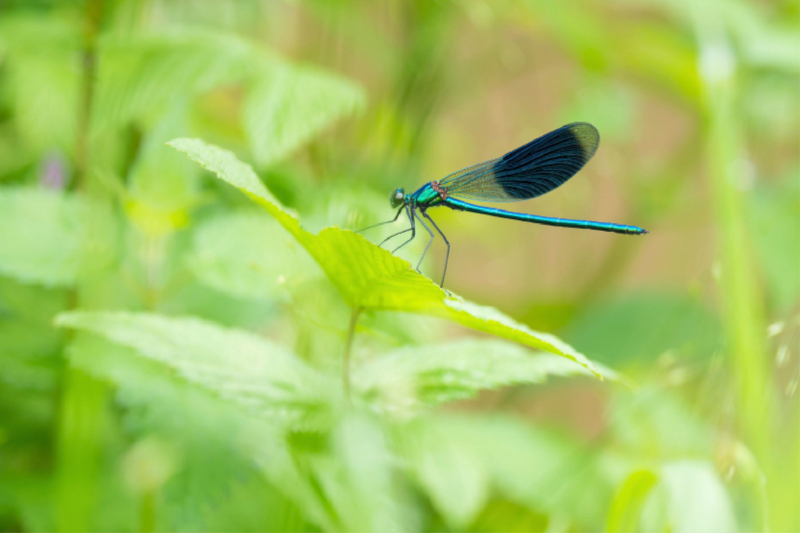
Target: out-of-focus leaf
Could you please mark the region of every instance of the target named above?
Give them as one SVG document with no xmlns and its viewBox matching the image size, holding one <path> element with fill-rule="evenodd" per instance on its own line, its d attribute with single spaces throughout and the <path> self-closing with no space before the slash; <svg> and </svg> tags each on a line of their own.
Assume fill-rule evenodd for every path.
<svg viewBox="0 0 800 533">
<path fill-rule="evenodd" d="M 196 277 L 203 283 L 218 290 L 243 298 L 273 298 L 282 285 L 298 283 L 310 277 L 320 275 L 319 269 L 297 245 L 296 241 L 272 218 L 265 214 L 257 212 L 241 212 L 216 217 L 201 224 L 195 230 L 189 264 Z"/>
<path fill-rule="evenodd" d="M 295 66 L 285 63 L 278 63 L 270 68 L 263 70 L 247 97 L 243 109 L 243 120 L 252 152 L 259 166 L 265 166 L 287 155 L 337 120 L 363 108 L 366 100 L 364 91 L 361 87 L 346 79 L 314 68 Z"/>
<path fill-rule="evenodd" d="M 67 305 L 67 291 L 60 289 L 49 289 L 39 286 L 19 283 L 6 278 L 0 278 L 0 344 L 7 354 L 13 354 L 18 357 L 40 360 L 58 355 L 63 337 L 63 332 L 54 327 L 52 323 L 54 316 L 65 309 Z M 30 305 L 33 301 L 37 305 Z"/>
<path fill-rule="evenodd" d="M 616 365 L 644 363 L 670 351 L 686 360 L 695 359 L 708 360 L 719 347 L 722 335 L 718 320 L 703 304 L 695 299 L 677 294 L 656 293 L 646 294 L 627 295 L 608 302 L 602 302 L 586 309 L 573 321 L 565 335 L 568 339 L 582 350 L 597 354 L 597 358 Z"/>
<path fill-rule="evenodd" d="M 175 445 L 175 475 L 159 490 L 163 505 L 159 507 L 156 526 L 160 530 L 215 531 L 216 511 L 225 506 L 242 484 L 246 484 L 253 474 L 253 451 L 247 443 L 250 435 L 257 435 L 258 452 L 267 454 L 270 459 L 262 470 L 273 486 L 310 509 L 310 505 L 297 494 L 306 494 L 303 483 L 295 470 L 279 433 L 266 421 L 252 416 L 234 403 L 220 397 L 217 393 L 175 375 L 174 367 L 143 357 L 133 349 L 110 342 L 100 337 L 79 334 L 67 350 L 70 363 L 97 378 L 114 383 L 118 403 L 123 407 L 126 430 L 136 435 L 158 435 Z M 245 516 L 241 521 L 227 521 L 228 526 L 246 531 Z M 123 525 L 117 522 L 110 529 L 136 528 L 134 524 Z"/>
<path fill-rule="evenodd" d="M 606 530 L 610 533 L 632 533 L 638 529 L 640 517 L 645 500 L 659 479 L 653 472 L 646 470 L 639 470 L 631 474 L 625 481 L 612 502 L 608 517 Z"/>
<path fill-rule="evenodd" d="M 652 491 L 651 498 L 662 498 L 665 506 L 667 524 L 649 523 L 645 522 L 644 526 L 647 530 L 664 529 L 678 533 L 692 533 L 698 531 L 711 531 L 723 533 L 734 533 L 738 531 L 732 503 L 723 483 L 710 462 L 697 460 L 681 460 L 665 464 L 661 471 L 661 480 L 657 491 Z"/>
<path fill-rule="evenodd" d="M 782 187 L 774 189 L 759 188 L 749 195 L 750 205 L 750 214 L 752 221 L 753 243 L 759 254 L 760 263 L 769 286 L 771 295 L 779 309 L 788 309 L 797 303 L 800 292 L 800 245 L 800 227 L 797 223 L 800 218 L 800 192 L 797 185 L 797 171 Z"/>
<path fill-rule="evenodd" d="M 142 356 L 170 366 L 186 379 L 237 403 L 258 415 L 292 425 L 317 427 L 326 423 L 339 402 L 342 392 L 335 381 L 330 381 L 276 344 L 243 331 L 228 329 L 195 318 L 167 318 L 156 314 L 113 312 L 72 312 L 59 315 L 57 325 L 93 332 L 121 345 L 132 347 Z"/>
<path fill-rule="evenodd" d="M 397 461 L 389 448 L 387 436 L 375 420 L 364 415 L 352 413 L 341 420 L 331 434 L 331 455 L 312 458 L 312 465 L 326 496 L 331 502 L 341 524 L 339 529 L 346 531 L 367 531 L 384 532 L 417 530 L 411 509 L 405 509 L 401 502 L 399 488 L 394 478 L 394 467 Z"/>
<path fill-rule="evenodd" d="M 135 119 L 152 119 L 178 102 L 223 84 L 232 84 L 242 80 L 252 64 L 264 60 L 251 43 L 233 34 L 195 30 L 182 30 L 163 34 L 144 35 L 133 38 L 112 34 L 101 40 L 100 47 L 103 58 L 99 68 L 97 96 L 93 116 L 97 126 L 119 126 Z"/>
<path fill-rule="evenodd" d="M 128 177 L 129 189 L 126 201 L 126 212 L 131 220 L 145 235 L 158 236 L 170 233 L 188 224 L 188 209 L 198 202 L 199 195 L 198 172 L 176 154 L 163 150 L 163 143 L 179 131 L 185 131 L 188 127 L 187 102 L 178 102 L 158 120 L 142 141 L 137 158 L 133 163 Z"/>
<path fill-rule="evenodd" d="M 581 84 L 572 102 L 561 111 L 561 123 L 568 123 L 578 121 L 584 121 L 593 124 L 598 130 L 603 132 L 603 140 L 608 139 L 612 141 L 626 140 L 632 133 L 637 115 L 635 94 L 623 84 L 600 77 L 587 76 Z"/>
<path fill-rule="evenodd" d="M 409 459 L 409 466 L 421 485 L 430 497 L 433 505 L 445 520 L 448 526 L 456 530 L 462 530 L 471 524 L 484 505 L 489 494 L 490 484 L 489 475 L 480 457 L 464 445 L 447 434 L 447 424 L 443 427 L 433 424 L 413 424 L 413 431 L 408 433 L 414 438 L 399 439 L 405 446 L 405 452 Z"/>
<path fill-rule="evenodd" d="M 33 147 L 38 150 L 60 149 L 67 153 L 72 153 L 77 125 L 77 113 L 80 73 L 78 66 L 80 39 L 79 26 L 66 18 L 4 13 L 0 23 L 0 48 L 6 47 L 4 82 L 10 98 L 13 111 L 12 117 L 17 131 L 24 140 L 27 148 Z"/>
<path fill-rule="evenodd" d="M 498 340 L 468 339 L 445 344 L 402 348 L 367 363 L 353 372 L 354 388 L 383 408 L 392 411 L 402 411 L 423 404 L 436 404 L 474 396 L 481 390 L 510 385 L 539 383 L 545 381 L 549 376 L 592 375 L 587 369 L 565 358 L 548 354 L 534 354 L 520 345 Z M 601 376 L 612 379 L 616 377 L 613 372 L 595 364 L 595 369 Z"/>
<path fill-rule="evenodd" d="M 742 58 L 755 67 L 764 68 L 780 69 L 797 74 L 800 70 L 800 32 L 795 24 L 788 24 L 779 17 L 775 17 L 777 24 L 769 20 L 771 13 L 758 4 L 737 1 L 735 2 L 721 2 L 717 3 L 720 18 L 724 20 L 739 43 Z"/>
<path fill-rule="evenodd" d="M 629 453 L 637 453 L 645 457 L 662 457 L 668 459 L 690 456 L 711 456 L 712 450 L 711 429 L 700 420 L 697 415 L 674 396 L 648 388 L 644 388 L 633 391 L 619 391 L 610 406 L 612 427 L 617 442 Z"/>
<path fill-rule="evenodd" d="M 413 312 L 446 318 L 477 330 L 494 334 L 526 345 L 570 358 L 591 369 L 591 365 L 586 357 L 551 335 L 536 332 L 492 308 L 484 307 L 450 296 L 430 280 L 411 269 L 408 262 L 398 258 L 355 233 L 334 227 L 327 228 L 315 235 L 304 230 L 295 216 L 283 207 L 265 187 L 250 166 L 239 161 L 232 153 L 196 139 L 177 139 L 168 143 L 241 190 L 278 220 L 314 258 L 349 305 L 354 308 Z"/>
<path fill-rule="evenodd" d="M 613 36 L 613 48 L 618 52 L 620 60 L 633 72 L 651 79 L 658 84 L 660 88 L 667 90 L 693 104 L 697 104 L 701 94 L 700 80 L 698 75 L 696 50 L 692 41 L 685 34 L 666 24 L 638 23 L 628 25 L 624 31 L 619 32 Z M 630 46 L 630 42 L 636 42 L 638 46 Z"/>
<path fill-rule="evenodd" d="M 78 195 L 61 193 L 50 190 L 26 188 L 5 188 L 0 191 L 0 272 L 23 282 L 38 283 L 48 286 L 70 286 L 76 283 L 80 276 L 101 269 L 114 258 L 116 235 L 116 221 L 107 205 L 96 203 Z"/>
<path fill-rule="evenodd" d="M 409 460 L 423 457 L 414 454 L 415 448 L 426 441 L 414 441 L 430 431 L 440 440 L 439 449 L 454 448 L 480 466 L 495 491 L 504 497 L 537 512 L 543 512 L 566 520 L 578 529 L 603 520 L 609 502 L 606 498 L 609 488 L 593 457 L 568 439 L 560 438 L 511 417 L 446 416 L 438 415 L 430 418 L 418 419 L 404 428 L 403 453 L 409 454 Z M 461 473 L 441 470 L 440 474 L 449 476 L 449 480 L 440 480 L 441 485 L 457 483 Z M 479 490 L 478 474 L 472 473 L 473 491 Z M 477 498 L 473 494 L 469 504 L 474 505 Z M 438 484 L 433 490 L 441 488 Z"/>
</svg>

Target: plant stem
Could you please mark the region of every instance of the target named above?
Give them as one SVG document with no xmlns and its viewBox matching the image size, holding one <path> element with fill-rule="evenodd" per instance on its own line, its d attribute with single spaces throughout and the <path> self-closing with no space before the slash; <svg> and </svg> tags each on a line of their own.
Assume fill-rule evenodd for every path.
<svg viewBox="0 0 800 533">
<path fill-rule="evenodd" d="M 746 225 L 745 194 L 747 177 L 743 175 L 742 159 L 746 153 L 735 108 L 736 98 L 736 79 L 735 70 L 727 76 L 705 81 L 706 103 L 708 115 L 708 150 L 710 183 L 716 218 L 724 322 L 728 338 L 731 367 L 735 376 L 737 391 L 737 411 L 739 426 L 744 440 L 762 464 L 769 453 L 771 402 L 770 380 L 766 354 L 766 327 L 764 315 L 764 301 L 758 282 L 758 273 L 753 260 L 754 254 Z"/>
<path fill-rule="evenodd" d="M 140 529 L 141 533 L 151 533 L 155 531 L 155 490 L 148 490 L 142 495 L 142 499 L 140 505 Z"/>
<path fill-rule="evenodd" d="M 75 159 L 76 175 L 76 189 L 85 190 L 87 180 L 92 106 L 94 95 L 97 60 L 96 42 L 103 16 L 105 5 L 105 0 L 87 0 L 85 24 L 83 36 L 81 93 L 80 97 Z"/>
<path fill-rule="evenodd" d="M 95 509 L 102 452 L 101 448 L 107 413 L 108 385 L 67 364 L 62 375 L 58 409 L 58 429 L 55 453 L 56 461 L 54 511 L 54 523 L 56 531 L 87 531 L 94 527 L 92 520 Z M 96 73 L 96 42 L 103 16 L 105 0 L 87 0 L 84 23 L 81 86 L 81 99 L 78 103 L 78 127 L 75 150 L 76 189 L 85 190 L 87 184 L 92 103 Z M 86 301 L 86 294 L 79 285 L 70 290 L 69 307 L 90 306 Z M 65 348 L 74 338 L 70 334 L 65 341 Z"/>
<path fill-rule="evenodd" d="M 354 339 L 355 329 L 357 321 L 362 309 L 359 307 L 354 307 L 352 311 L 348 328 L 343 357 L 343 386 L 346 398 L 349 402 L 351 397 L 350 390 L 350 363 L 353 339 Z"/>
</svg>

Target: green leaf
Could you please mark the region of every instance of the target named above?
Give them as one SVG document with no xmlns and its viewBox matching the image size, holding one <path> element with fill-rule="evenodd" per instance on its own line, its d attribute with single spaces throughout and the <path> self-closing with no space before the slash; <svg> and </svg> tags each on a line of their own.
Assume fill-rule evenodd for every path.
<svg viewBox="0 0 800 533">
<path fill-rule="evenodd" d="M 244 78 L 253 62 L 264 60 L 252 43 L 233 34 L 221 32 L 194 30 L 180 30 L 167 33 L 145 35 L 132 38 L 111 34 L 98 43 L 104 60 L 99 65 L 97 97 L 93 116 L 98 126 L 112 127 L 124 125 L 133 120 L 154 119 L 178 101 L 184 101 L 189 97 L 225 84 L 233 84 Z"/>
<path fill-rule="evenodd" d="M 108 207 L 91 201 L 81 196 L 42 189 L 24 188 L 2 188 L 0 195 L 0 272 L 23 282 L 38 283 L 48 286 L 70 286 L 76 283 L 80 276 L 100 269 L 110 263 L 114 257 L 116 236 L 116 221 Z"/>
<path fill-rule="evenodd" d="M 479 456 L 448 434 L 448 425 L 441 426 L 437 424 L 415 424 L 412 431 L 406 433 L 407 437 L 403 440 L 410 468 L 422 487 L 429 496 L 434 507 L 442 516 L 449 527 L 455 530 L 462 530 L 471 524 L 485 504 L 489 494 L 489 475 L 484 464 Z"/>
<path fill-rule="evenodd" d="M 659 479 L 653 472 L 646 470 L 640 470 L 632 473 L 625 481 L 612 502 L 608 517 L 606 530 L 610 533 L 632 533 L 637 530 L 643 506 L 647 497 Z"/>
<path fill-rule="evenodd" d="M 787 311 L 797 305 L 798 295 L 800 291 L 800 249 L 797 245 L 800 240 L 800 228 L 796 223 L 800 215 L 800 188 L 798 188 L 798 173 L 796 168 L 781 185 L 770 187 L 762 184 L 747 196 L 754 245 L 772 297 L 778 309 Z"/>
<path fill-rule="evenodd" d="M 231 493 L 258 471 L 284 494 L 291 495 L 308 509 L 302 496 L 310 492 L 298 475 L 287 452 L 285 443 L 270 421 L 254 417 L 234 403 L 219 397 L 215 392 L 177 376 L 170 366 L 141 356 L 136 350 L 110 342 L 94 335 L 78 334 L 67 350 L 69 363 L 98 379 L 114 382 L 117 402 L 121 406 L 126 432 L 139 436 L 156 435 L 175 445 L 177 474 L 159 490 L 160 506 L 158 516 L 159 529 L 203 531 L 216 530 L 208 523 L 214 521 L 214 512 L 223 505 L 230 503 Z M 270 458 L 260 469 L 253 466 L 254 449 Z M 114 463 L 115 480 L 119 478 L 118 465 Z M 126 529 L 117 523 L 113 529 Z M 249 442 L 256 435 L 257 442 Z M 137 527 L 130 523 L 128 529 Z"/>
<path fill-rule="evenodd" d="M 74 149 L 78 115 L 75 111 L 79 103 L 80 75 L 79 65 L 80 37 L 77 24 L 65 17 L 45 17 L 38 15 L 4 13 L 0 26 L 0 49 L 7 48 L 7 55 L 4 59 L 4 90 L 9 96 L 16 131 L 24 141 L 25 149 L 50 150 L 57 148 L 71 154 Z"/>
<path fill-rule="evenodd" d="M 313 257 L 350 307 L 368 310 L 387 310 L 411 312 L 446 318 L 471 328 L 493 334 L 572 359 L 591 370 L 591 364 L 586 357 L 551 335 L 536 332 L 494 309 L 480 306 L 450 295 L 427 278 L 413 270 L 408 262 L 371 243 L 354 232 L 333 227 L 327 228 L 315 235 L 303 229 L 295 215 L 282 206 L 266 188 L 249 165 L 239 161 L 233 153 L 196 139 L 177 139 L 167 143 L 241 190 L 279 221 Z"/>
<path fill-rule="evenodd" d="M 203 283 L 218 290 L 243 298 L 274 298 L 282 285 L 299 283 L 308 278 L 321 275 L 319 269 L 297 245 L 296 241 L 272 218 L 261 212 L 241 212 L 217 216 L 200 224 L 194 232 L 192 251 L 187 262 L 197 278 Z"/>
<path fill-rule="evenodd" d="M 642 454 L 646 457 L 655 457 L 676 458 L 684 456 L 707 457 L 713 455 L 713 441 L 711 428 L 687 405 L 681 399 L 662 390 L 650 386 L 632 390 L 622 390 L 617 393 L 610 404 L 610 425 L 616 441 L 629 454 Z"/>
<path fill-rule="evenodd" d="M 334 122 L 364 107 L 366 100 L 364 91 L 361 87 L 346 79 L 314 68 L 296 66 L 281 62 L 263 70 L 247 97 L 243 109 L 243 121 L 252 151 L 258 165 L 265 166 L 287 155 Z"/>
<path fill-rule="evenodd" d="M 398 460 L 390 451 L 386 433 L 374 418 L 352 411 L 348 416 L 343 418 L 331 434 L 330 455 L 316 459 L 313 463 L 321 485 L 342 523 L 338 531 L 369 531 L 382 532 L 415 530 L 409 511 L 401 506 L 400 488 L 396 482 L 394 468 Z"/>
<path fill-rule="evenodd" d="M 585 368 L 565 358 L 549 354 L 534 354 L 520 345 L 498 340 L 467 339 L 444 344 L 401 348 L 365 364 L 353 372 L 354 388 L 386 410 L 396 411 L 415 407 L 419 404 L 436 404 L 475 396 L 480 390 L 497 388 L 509 385 L 543 383 L 549 376 L 592 375 Z M 614 372 L 601 368 L 596 368 L 602 377 L 615 378 Z"/>
<path fill-rule="evenodd" d="M 712 311 L 697 297 L 679 291 L 635 293 L 616 297 L 585 308 L 578 314 L 563 335 L 582 350 L 595 354 L 596 358 L 614 365 L 631 365 L 649 363 L 668 352 L 685 362 L 709 359 L 720 346 L 722 333 L 719 321 Z"/>
<path fill-rule="evenodd" d="M 56 325 L 93 332 L 121 345 L 133 348 L 142 356 L 165 364 L 173 368 L 184 378 L 244 407 L 257 415 L 300 427 L 325 425 L 342 396 L 338 382 L 330 381 L 279 346 L 266 339 L 241 331 L 221 327 L 212 323 L 193 318 L 168 318 L 157 314 L 114 312 L 71 312 L 58 315 Z"/>
<path fill-rule="evenodd" d="M 475 508 L 481 505 L 484 477 L 488 482 L 490 491 L 537 512 L 545 512 L 585 527 L 568 528 L 576 530 L 586 529 L 602 520 L 607 508 L 609 488 L 593 456 L 569 439 L 551 434 L 524 421 L 506 416 L 465 416 L 438 414 L 430 417 L 417 419 L 402 428 L 401 450 L 415 473 L 430 465 L 433 458 L 426 458 L 425 446 L 433 446 L 431 453 L 438 459 L 443 454 L 458 454 L 463 457 L 447 459 L 452 463 L 464 461 L 472 465 L 466 468 L 480 471 L 466 472 L 442 468 L 438 472 L 445 479 L 429 480 L 423 475 L 419 481 L 439 511 L 447 517 L 449 523 L 463 523 L 475 515 Z M 444 490 L 458 490 L 466 499 L 466 508 L 454 509 L 453 495 L 440 494 Z M 462 482 L 470 485 L 458 489 L 454 487 Z"/>
<path fill-rule="evenodd" d="M 695 460 L 681 460 L 666 464 L 662 469 L 660 486 L 665 500 L 669 530 L 676 533 L 690 533 L 698 531 L 737 532 L 736 521 L 732 502 L 723 483 L 711 462 Z"/>
</svg>

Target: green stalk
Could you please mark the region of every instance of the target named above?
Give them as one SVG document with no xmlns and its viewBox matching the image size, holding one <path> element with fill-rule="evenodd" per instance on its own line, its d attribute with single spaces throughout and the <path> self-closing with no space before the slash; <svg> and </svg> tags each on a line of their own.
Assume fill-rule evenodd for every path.
<svg viewBox="0 0 800 533">
<path fill-rule="evenodd" d="M 55 508 L 55 525 L 58 532 L 88 531 L 92 529 L 92 516 L 95 509 L 101 453 L 101 438 L 104 428 L 108 390 L 107 385 L 76 369 L 66 368 L 64 372 L 56 457 L 57 462 Z"/>
<path fill-rule="evenodd" d="M 709 46 L 701 51 L 705 58 L 705 73 L 701 62 L 701 71 L 704 84 L 705 108 L 708 120 L 707 143 L 710 183 L 717 233 L 721 296 L 724 324 L 728 343 L 729 365 L 733 373 L 736 392 L 736 415 L 739 435 L 753 453 L 763 472 L 772 472 L 771 441 L 774 410 L 769 362 L 766 346 L 766 327 L 764 301 L 754 260 L 755 253 L 748 233 L 745 190 L 749 187 L 744 162 L 747 152 L 743 139 L 742 128 L 736 109 L 737 88 L 733 53 L 724 41 L 714 40 L 720 35 L 700 32 L 701 42 Z M 768 530 L 766 505 L 762 498 L 760 512 L 761 530 Z"/>
<path fill-rule="evenodd" d="M 102 438 L 105 428 L 108 398 L 108 386 L 77 369 L 65 365 L 59 402 L 59 416 L 56 440 L 55 494 L 54 503 L 54 523 L 57 531 L 87 531 L 93 528 L 92 517 L 95 510 L 102 449 Z M 87 0 L 86 4 L 81 73 L 81 98 L 78 105 L 78 127 L 75 149 L 76 189 L 86 191 L 89 174 L 91 113 L 95 82 L 97 57 L 96 44 L 105 5 L 105 0 Z M 79 286 L 72 290 L 71 307 L 75 308 L 86 305 Z M 73 339 L 70 334 L 67 344 Z"/>
</svg>

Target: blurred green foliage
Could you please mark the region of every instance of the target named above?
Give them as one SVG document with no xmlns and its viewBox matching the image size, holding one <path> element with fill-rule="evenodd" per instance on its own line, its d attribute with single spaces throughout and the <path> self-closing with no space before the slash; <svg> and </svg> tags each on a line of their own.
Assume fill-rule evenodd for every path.
<svg viewBox="0 0 800 533">
<path fill-rule="evenodd" d="M 438 2 L 110 0 L 13 0 L 0 3 L 0 529 L 6 531 L 800 531 L 800 348 L 800 2 L 660 0 L 447 0 Z M 390 217 L 386 196 L 504 152 L 574 119 L 594 123 L 604 139 L 595 160 L 565 187 L 520 207 L 540 214 L 637 224 L 652 231 L 642 239 L 517 224 L 459 213 L 434 213 L 453 245 L 449 271 L 447 292 L 409 266 L 426 245 L 421 238 L 397 257 L 371 244 L 391 233 L 393 225 L 361 236 L 350 231 Z M 436 247 L 422 269 L 438 279 L 445 250 Z"/>
</svg>

